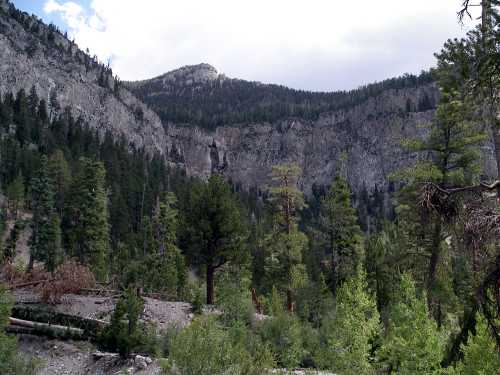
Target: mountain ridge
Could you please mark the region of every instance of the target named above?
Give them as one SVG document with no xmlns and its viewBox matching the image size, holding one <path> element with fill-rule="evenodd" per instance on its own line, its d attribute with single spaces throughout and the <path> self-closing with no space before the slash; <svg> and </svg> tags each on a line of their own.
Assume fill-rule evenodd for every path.
<svg viewBox="0 0 500 375">
<path fill-rule="evenodd" d="M 304 171 L 299 185 L 308 193 L 314 185 L 328 185 L 340 169 L 342 155 L 347 154 L 346 168 L 349 182 L 354 190 L 381 188 L 389 190 L 388 176 L 394 171 L 410 164 L 416 156 L 401 148 L 401 140 L 408 137 L 423 136 L 425 132 L 418 125 L 431 121 L 439 93 L 429 75 L 396 78 L 366 86 L 351 92 L 315 93 L 294 90 L 277 85 L 255 83 L 226 77 L 207 64 L 186 67 L 161 75 L 170 91 L 165 92 L 165 85 L 157 77 L 144 82 L 158 84 L 158 95 L 149 87 L 132 87 L 116 78 L 110 68 L 85 53 L 53 26 L 44 24 L 38 19 L 18 10 L 6 0 L 0 0 L 0 94 L 15 93 L 23 88 L 27 93 L 33 86 L 48 105 L 53 116 L 62 115 L 67 107 L 76 118 L 80 117 L 101 134 L 110 131 L 117 140 L 123 137 L 128 140 L 130 147 L 143 148 L 149 155 L 159 153 L 169 165 L 185 169 L 189 175 L 206 178 L 213 173 L 221 173 L 243 189 L 263 189 L 267 184 L 272 166 L 287 162 L 296 162 Z M 491 150 L 486 144 L 484 162 L 486 174 L 492 169 Z M 181 85 L 173 77 L 189 77 Z"/>
</svg>

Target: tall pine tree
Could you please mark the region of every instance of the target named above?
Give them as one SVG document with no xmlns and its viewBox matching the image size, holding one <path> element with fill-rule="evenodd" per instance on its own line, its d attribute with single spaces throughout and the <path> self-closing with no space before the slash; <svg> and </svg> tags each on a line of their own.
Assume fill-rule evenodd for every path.
<svg viewBox="0 0 500 375">
<path fill-rule="evenodd" d="M 28 268 L 32 269 L 35 260 L 44 261 L 48 271 L 52 272 L 58 264 L 62 262 L 62 257 L 60 226 L 60 220 L 55 208 L 55 199 L 54 183 L 49 173 L 47 156 L 42 156 L 40 167 L 32 181 L 31 188 L 33 218 L 29 265 Z"/>
<path fill-rule="evenodd" d="M 79 159 L 78 170 L 73 182 L 66 215 L 67 235 L 67 241 L 72 255 L 77 257 L 81 263 L 90 265 L 97 278 L 103 280 L 106 275 L 109 252 L 109 235 L 108 218 L 107 197 L 105 187 L 105 170 L 102 163 L 83 157 Z"/>
<path fill-rule="evenodd" d="M 331 272 L 327 277 L 332 291 L 335 296 L 337 288 L 344 281 L 356 273 L 356 270 L 362 259 L 362 233 L 358 224 L 358 220 L 356 210 L 351 206 L 349 186 L 345 178 L 341 176 L 336 176 L 329 192 L 322 200 L 319 221 L 326 245 L 326 255 Z"/>
</svg>

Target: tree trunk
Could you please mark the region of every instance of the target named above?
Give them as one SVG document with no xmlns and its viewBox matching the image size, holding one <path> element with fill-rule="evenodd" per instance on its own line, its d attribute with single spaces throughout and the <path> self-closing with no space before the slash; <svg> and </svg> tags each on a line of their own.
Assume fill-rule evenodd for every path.
<svg viewBox="0 0 500 375">
<path fill-rule="evenodd" d="M 441 223 L 438 218 L 438 222 L 435 224 L 434 231 L 432 241 L 431 256 L 429 264 L 428 273 L 427 289 L 428 291 L 428 302 L 429 308 L 431 311 L 433 299 L 433 293 L 432 291 L 434 287 L 436 279 L 437 268 L 440 260 L 441 254 L 441 235 L 442 227 Z"/>
<path fill-rule="evenodd" d="M 206 284 L 207 304 L 210 305 L 214 304 L 214 280 L 215 268 L 211 265 L 207 265 L 206 278 Z"/>
<path fill-rule="evenodd" d="M 500 124 L 493 123 L 492 127 L 493 137 L 494 143 L 496 160 L 497 164 L 497 178 L 500 179 Z M 500 192 L 500 188 L 496 190 Z"/>
<path fill-rule="evenodd" d="M 291 313 L 295 312 L 294 311 L 294 309 L 293 294 L 291 288 L 288 288 L 287 291 L 287 311 Z"/>
</svg>

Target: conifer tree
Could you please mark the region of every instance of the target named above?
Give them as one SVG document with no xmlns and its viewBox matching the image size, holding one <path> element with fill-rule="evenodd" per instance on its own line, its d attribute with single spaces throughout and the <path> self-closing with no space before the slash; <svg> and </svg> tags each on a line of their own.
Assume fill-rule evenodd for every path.
<svg viewBox="0 0 500 375">
<path fill-rule="evenodd" d="M 32 181 L 31 187 L 33 219 L 33 228 L 31 240 L 29 269 L 32 269 L 34 260 L 44 261 L 48 271 L 52 272 L 55 268 L 62 260 L 60 225 L 60 221 L 56 212 L 54 199 L 55 195 L 53 181 L 49 174 L 48 162 L 46 156 L 42 156 L 40 167 Z"/>
<path fill-rule="evenodd" d="M 149 283 L 154 289 L 167 291 L 169 295 L 179 297 L 186 282 L 186 271 L 184 258 L 180 250 L 177 246 L 178 210 L 174 208 L 177 200 L 173 193 L 166 193 L 164 199 L 158 204 L 152 225 L 152 237 L 153 253 L 149 255 L 146 261 L 150 266 L 149 274 L 151 279 Z"/>
<path fill-rule="evenodd" d="M 376 306 L 375 297 L 369 293 L 365 273 L 360 268 L 356 275 L 342 284 L 338 291 L 335 310 L 333 316 L 326 319 L 320 331 L 326 344 L 318 352 L 315 359 L 321 368 L 330 369 L 346 375 L 372 374 L 376 372 L 372 364 L 372 343 L 381 332 L 380 317 Z"/>
<path fill-rule="evenodd" d="M 485 318 L 481 314 L 477 314 L 476 321 L 475 334 L 470 333 L 466 344 L 461 346 L 461 350 L 463 354 L 463 359 L 459 362 L 451 373 L 453 375 L 465 375 L 472 374 L 493 375 L 497 374 L 500 368 L 500 353 L 493 337 L 491 333 Z"/>
<path fill-rule="evenodd" d="M 218 175 L 213 175 L 206 184 L 200 184 L 194 187 L 191 193 L 190 204 L 186 217 L 186 234 L 189 250 L 189 255 L 193 263 L 202 266 L 206 271 L 207 304 L 214 304 L 214 287 L 216 271 L 229 262 L 240 262 L 247 256 L 243 242 L 246 236 L 246 232 L 242 224 L 239 204 L 229 185 Z"/>
<path fill-rule="evenodd" d="M 63 214 L 65 199 L 67 193 L 71 182 L 71 177 L 70 168 L 68 163 L 64 156 L 63 152 L 58 149 L 50 156 L 49 161 L 49 172 L 54 184 L 55 194 L 54 198 L 57 211 L 59 215 Z"/>
<path fill-rule="evenodd" d="M 73 182 L 67 213 L 68 237 L 68 243 L 73 256 L 77 257 L 82 263 L 90 265 L 97 278 L 103 280 L 106 275 L 106 266 L 109 253 L 109 238 L 108 219 L 107 198 L 105 188 L 105 170 L 102 163 L 81 157 L 79 161 L 78 170 Z"/>
<path fill-rule="evenodd" d="M 425 298 L 417 296 L 417 292 L 414 282 L 408 274 L 404 274 L 401 278 L 400 286 L 394 297 L 395 302 L 391 310 L 388 331 L 381 348 L 377 353 L 378 359 L 391 374 L 400 374 L 417 375 L 434 374 L 441 369 L 441 362 L 444 350 L 444 339 L 434 320 L 430 318 Z"/>
<path fill-rule="evenodd" d="M 420 234 L 420 246 L 430 254 L 425 277 L 429 304 L 434 314 L 440 307 L 441 303 L 436 295 L 437 275 L 446 247 L 443 241 L 446 235 L 446 227 L 441 217 L 434 213 L 424 216 L 418 207 L 419 197 L 419 184 L 431 182 L 442 188 L 472 183 L 477 179 L 480 172 L 478 146 L 485 137 L 472 120 L 472 114 L 471 109 L 464 97 L 458 90 L 460 83 L 452 73 L 444 69 L 437 72 L 441 93 L 441 99 L 436 112 L 435 119 L 429 124 L 428 135 L 425 139 L 411 139 L 405 140 L 405 145 L 409 150 L 419 153 L 422 157 L 415 165 L 399 174 L 407 185 L 402 189 L 399 198 L 401 217 L 413 224 Z"/>
<path fill-rule="evenodd" d="M 345 178 L 341 176 L 336 176 L 330 190 L 327 195 L 322 201 L 319 222 L 326 241 L 326 251 L 327 257 L 331 266 L 331 273 L 328 278 L 332 292 L 335 296 L 338 285 L 356 273 L 356 270 L 361 261 L 361 252 L 362 234 L 358 223 L 356 211 L 351 205 L 350 198 L 350 192 L 348 184 Z"/>
<path fill-rule="evenodd" d="M 269 189 L 270 197 L 274 210 L 274 227 L 267 240 L 268 254 L 266 261 L 266 269 L 272 281 L 285 289 L 287 297 L 287 309 L 292 312 L 294 308 L 294 290 L 299 284 L 303 284 L 306 276 L 306 270 L 303 260 L 303 253 L 307 245 L 307 237 L 298 228 L 298 212 L 305 207 L 303 193 L 296 187 L 300 169 L 296 164 L 285 164 L 273 167 L 272 174 L 273 186 Z"/>
</svg>

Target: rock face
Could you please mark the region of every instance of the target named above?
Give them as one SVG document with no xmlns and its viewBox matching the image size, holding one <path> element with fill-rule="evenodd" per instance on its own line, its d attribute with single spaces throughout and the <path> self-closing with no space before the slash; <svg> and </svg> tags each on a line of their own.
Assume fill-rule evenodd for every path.
<svg viewBox="0 0 500 375">
<path fill-rule="evenodd" d="M 350 184 L 354 190 L 360 190 L 364 185 L 368 188 L 387 186 L 389 174 L 410 162 L 415 156 L 408 153 L 399 146 L 403 138 L 422 135 L 424 130 L 416 125 L 428 122 L 433 118 L 433 111 L 411 113 L 403 116 L 396 111 L 383 115 L 383 120 L 377 118 L 374 113 L 385 112 L 389 106 L 397 106 L 398 102 L 405 103 L 407 96 L 416 94 L 411 90 L 399 92 L 389 92 L 366 103 L 349 110 L 323 114 L 317 121 L 305 121 L 297 118 L 284 120 L 276 124 L 261 123 L 236 126 L 222 126 L 211 132 L 197 128 L 176 126 L 168 124 L 166 131 L 170 147 L 176 153 L 170 157 L 181 161 L 192 174 L 206 177 L 214 171 L 221 171 L 234 181 L 240 183 L 243 189 L 265 186 L 269 181 L 269 174 L 273 165 L 289 162 L 296 162 L 302 167 L 303 175 L 299 183 L 305 191 L 309 191 L 313 183 L 327 186 L 341 169 L 346 171 Z M 346 154 L 346 161 L 343 160 L 342 154 Z"/>
<path fill-rule="evenodd" d="M 118 138 L 122 135 L 137 147 L 144 147 L 151 152 L 163 152 L 165 148 L 165 133 L 159 118 L 126 89 L 121 88 L 118 95 L 113 95 L 114 78 L 103 75 L 103 67 L 96 64 L 95 60 L 86 55 L 62 35 L 33 17 L 15 11 L 6 0 L 0 0 L 0 94 L 4 95 L 8 92 L 17 93 L 21 88 L 28 92 L 34 86 L 38 95 L 49 103 L 57 101 L 59 109 L 50 108 L 51 113 L 60 112 L 69 106 L 75 117 L 82 117 L 93 127 L 103 132 L 109 130 Z"/>
<path fill-rule="evenodd" d="M 408 110 L 408 102 L 416 103 L 423 94 L 437 97 L 437 91 L 432 83 L 399 89 L 388 89 L 345 109 L 322 113 L 317 119 L 307 120 L 299 117 L 285 118 L 269 123 L 265 122 L 229 124 L 209 130 L 189 124 L 162 123 L 158 116 L 130 92 L 147 81 L 119 85 L 107 69 L 81 51 L 64 36 L 35 18 L 16 10 L 5 0 L 0 0 L 0 94 L 15 93 L 21 89 L 28 91 L 33 87 L 50 105 L 49 112 L 58 113 L 68 106 L 76 117 L 80 116 L 102 133 L 109 130 L 118 138 L 123 136 L 136 147 L 144 147 L 149 153 L 158 152 L 165 156 L 166 161 L 186 169 L 188 174 L 205 178 L 215 172 L 221 173 L 245 189 L 253 187 L 263 188 L 268 182 L 269 173 L 273 165 L 288 162 L 297 162 L 304 172 L 299 184 L 307 192 L 313 184 L 328 185 L 339 170 L 345 170 L 352 188 L 357 192 L 362 188 L 387 187 L 389 174 L 409 163 L 416 157 L 400 148 L 400 141 L 407 137 L 422 136 L 425 131 L 420 125 L 433 119 L 433 111 Z M 207 63 L 182 68 L 153 79 L 157 90 L 168 90 L 171 84 L 191 88 L 206 84 L 216 85 L 227 79 Z M 496 167 L 491 145 L 486 143 L 484 150 L 485 175 L 493 175 Z"/>
<path fill-rule="evenodd" d="M 178 83 L 187 86 L 199 84 L 203 84 L 224 78 L 224 76 L 219 74 L 217 70 L 212 66 L 205 63 L 182 67 L 173 71 L 169 72 L 157 77 L 144 81 L 130 82 L 129 85 L 133 85 L 140 86 L 149 81 L 162 82 L 162 89 L 168 89 L 169 84 Z"/>
</svg>

